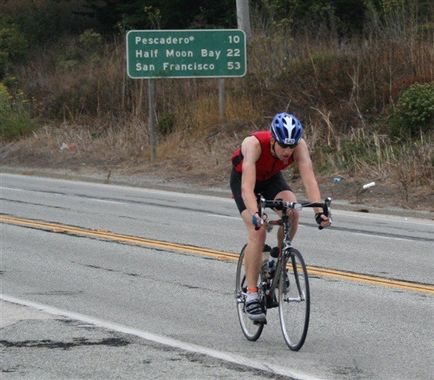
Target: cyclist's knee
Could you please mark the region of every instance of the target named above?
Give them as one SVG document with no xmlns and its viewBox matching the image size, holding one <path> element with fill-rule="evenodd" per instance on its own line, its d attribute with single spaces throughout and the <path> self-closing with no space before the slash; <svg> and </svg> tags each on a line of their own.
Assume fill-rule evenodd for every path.
<svg viewBox="0 0 434 380">
<path fill-rule="evenodd" d="M 300 214 L 298 210 L 291 210 L 289 216 L 290 220 L 292 225 L 298 225 L 299 219 Z"/>
<path fill-rule="evenodd" d="M 283 199 L 284 201 L 291 202 L 296 202 L 297 200 L 295 195 L 292 191 L 288 190 L 283 190 L 276 195 L 275 199 Z"/>
<path fill-rule="evenodd" d="M 249 231 L 249 236 L 248 238 L 250 243 L 256 246 L 263 246 L 265 242 L 266 238 L 266 232 L 264 228 L 261 228 L 258 230 Z"/>
</svg>

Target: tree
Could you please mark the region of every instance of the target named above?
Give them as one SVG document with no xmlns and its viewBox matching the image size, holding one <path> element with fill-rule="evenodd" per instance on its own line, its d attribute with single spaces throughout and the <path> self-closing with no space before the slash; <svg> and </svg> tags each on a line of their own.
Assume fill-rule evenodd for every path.
<svg viewBox="0 0 434 380">
<path fill-rule="evenodd" d="M 127 29 L 151 29 L 156 28 L 154 16 L 159 14 L 158 27 L 165 29 L 184 29 L 194 27 L 200 28 L 209 27 L 236 27 L 235 5 L 233 0 L 221 0 L 217 2 L 210 0 L 166 0 L 163 2 L 159 0 L 135 0 L 126 2 L 118 0 L 86 0 L 86 7 L 103 26 L 107 30 L 113 30 L 116 26 Z"/>
<path fill-rule="evenodd" d="M 367 8 L 367 3 L 371 0 L 252 0 L 252 4 L 259 12 L 269 17 L 274 25 L 282 25 L 290 29 L 295 32 L 302 29 L 314 28 L 321 24 L 325 24 L 329 26 L 333 23 L 339 34 L 344 34 L 358 32 L 362 32 Z"/>
</svg>

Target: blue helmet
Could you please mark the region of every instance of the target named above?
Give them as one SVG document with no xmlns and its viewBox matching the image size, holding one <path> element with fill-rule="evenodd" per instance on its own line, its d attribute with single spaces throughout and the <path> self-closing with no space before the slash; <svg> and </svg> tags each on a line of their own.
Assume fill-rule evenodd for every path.
<svg viewBox="0 0 434 380">
<path fill-rule="evenodd" d="M 292 114 L 286 113 L 285 112 L 276 114 L 273 119 L 271 125 L 271 130 L 272 136 L 278 143 L 288 145 L 294 145 L 298 144 L 303 134 L 303 128 L 299 120 Z"/>
</svg>

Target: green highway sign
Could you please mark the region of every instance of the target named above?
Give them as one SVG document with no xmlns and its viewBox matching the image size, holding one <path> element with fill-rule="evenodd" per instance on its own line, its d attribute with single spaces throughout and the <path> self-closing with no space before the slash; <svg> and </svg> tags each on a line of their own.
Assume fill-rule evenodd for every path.
<svg viewBox="0 0 434 380">
<path fill-rule="evenodd" d="M 126 47 L 127 69 L 128 76 L 135 79 L 144 78 L 180 78 L 203 77 L 240 77 L 246 75 L 246 40 L 244 31 L 236 29 L 218 30 L 130 30 L 126 36 Z"/>
</svg>

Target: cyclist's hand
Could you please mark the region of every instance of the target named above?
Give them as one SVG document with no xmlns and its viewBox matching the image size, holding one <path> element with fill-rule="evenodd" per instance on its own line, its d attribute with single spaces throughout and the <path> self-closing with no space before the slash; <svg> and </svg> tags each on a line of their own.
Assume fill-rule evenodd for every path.
<svg viewBox="0 0 434 380">
<path fill-rule="evenodd" d="M 316 213 L 315 215 L 315 219 L 319 227 L 319 229 L 322 229 L 330 226 L 331 224 L 331 219 L 323 213 Z"/>
<path fill-rule="evenodd" d="M 258 212 L 256 212 L 256 213 L 252 215 L 252 223 L 255 227 L 255 230 L 259 230 L 262 225 L 264 222 L 264 220 L 260 217 Z"/>
</svg>

